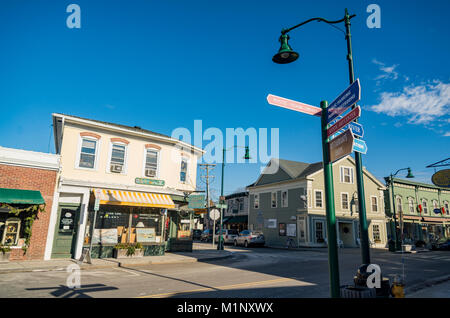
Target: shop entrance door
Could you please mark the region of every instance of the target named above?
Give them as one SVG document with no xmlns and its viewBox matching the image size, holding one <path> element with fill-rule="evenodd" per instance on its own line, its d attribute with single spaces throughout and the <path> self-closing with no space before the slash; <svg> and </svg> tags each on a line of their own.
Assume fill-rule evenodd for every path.
<svg viewBox="0 0 450 318">
<path fill-rule="evenodd" d="M 67 206 L 63 205 L 58 207 L 58 217 L 56 225 L 52 253 L 52 258 L 73 258 L 74 252 L 78 230 L 78 222 L 79 218 L 80 206 Z"/>
</svg>

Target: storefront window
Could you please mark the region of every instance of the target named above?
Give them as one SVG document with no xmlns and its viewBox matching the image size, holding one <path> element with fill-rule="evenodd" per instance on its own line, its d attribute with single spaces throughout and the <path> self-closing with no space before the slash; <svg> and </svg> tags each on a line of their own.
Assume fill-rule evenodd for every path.
<svg viewBox="0 0 450 318">
<path fill-rule="evenodd" d="M 23 245 L 25 235 L 24 230 L 24 226 L 25 218 L 29 216 L 29 214 L 25 212 L 20 213 L 17 217 L 7 212 L 0 212 L 0 245 L 19 246 Z"/>
<path fill-rule="evenodd" d="M 93 234 L 93 244 L 100 244 L 135 243 L 137 242 L 144 243 L 158 243 L 163 241 L 161 237 L 161 215 L 159 209 L 138 207 L 101 205 L 98 211 Z M 94 212 L 89 212 L 88 226 L 88 230 L 85 237 L 85 244 L 90 243 L 91 226 Z"/>
</svg>

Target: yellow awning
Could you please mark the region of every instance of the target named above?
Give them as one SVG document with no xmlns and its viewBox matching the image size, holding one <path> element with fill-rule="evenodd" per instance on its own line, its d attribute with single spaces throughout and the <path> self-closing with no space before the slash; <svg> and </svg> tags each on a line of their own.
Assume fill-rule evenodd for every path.
<svg viewBox="0 0 450 318">
<path fill-rule="evenodd" d="M 138 192 L 128 191 L 114 190 L 100 189 L 100 204 L 116 205 L 133 206 L 155 207 L 164 208 L 175 208 L 174 203 L 169 195 L 152 193 Z M 93 191 L 95 196 L 96 196 L 95 188 Z"/>
</svg>

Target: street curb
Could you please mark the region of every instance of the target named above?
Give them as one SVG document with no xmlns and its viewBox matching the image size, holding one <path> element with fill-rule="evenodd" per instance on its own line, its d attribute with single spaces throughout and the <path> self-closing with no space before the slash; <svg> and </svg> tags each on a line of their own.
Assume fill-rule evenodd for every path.
<svg viewBox="0 0 450 318">
<path fill-rule="evenodd" d="M 416 292 L 433 286 L 436 285 L 446 282 L 450 280 L 450 275 L 446 275 L 436 278 L 427 280 L 423 282 L 419 283 L 407 288 L 405 288 L 405 295 L 412 294 Z"/>
<path fill-rule="evenodd" d="M 94 265 L 83 263 L 85 264 L 78 264 L 81 270 L 100 269 L 120 267 L 140 266 L 153 265 L 185 263 L 190 263 L 210 261 L 224 259 L 229 258 L 233 256 L 233 252 L 227 251 L 229 253 L 226 255 L 200 258 L 191 258 L 187 259 L 162 261 L 151 261 L 143 263 L 129 264 L 125 264 L 122 262 L 111 262 L 111 264 L 102 264 Z M 0 274 L 16 273 L 33 272 L 44 272 L 59 271 L 57 272 L 65 271 L 67 266 L 72 264 L 68 264 L 65 266 L 60 265 L 51 267 L 20 268 L 0 269 Z M 77 262 L 73 260 L 73 264 L 77 264 Z"/>
</svg>

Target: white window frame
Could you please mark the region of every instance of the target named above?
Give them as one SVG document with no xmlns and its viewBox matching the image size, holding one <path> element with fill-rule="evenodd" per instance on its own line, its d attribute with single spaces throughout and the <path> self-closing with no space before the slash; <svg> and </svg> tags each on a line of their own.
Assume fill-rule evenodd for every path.
<svg viewBox="0 0 450 318">
<path fill-rule="evenodd" d="M 340 181 L 341 183 L 350 184 L 354 184 L 354 168 L 352 167 L 344 166 L 340 166 Z M 350 182 L 346 182 L 345 179 L 345 175 L 344 173 L 345 169 L 349 169 L 350 173 Z"/>
<path fill-rule="evenodd" d="M 375 223 L 373 224 L 372 225 L 372 238 L 375 243 L 381 243 L 382 241 L 381 229 L 381 225 L 379 223 Z M 375 227 L 379 228 L 378 229 L 378 232 L 379 240 L 376 240 L 375 237 Z"/>
<path fill-rule="evenodd" d="M 98 169 L 98 158 L 100 151 L 100 144 L 101 146 L 100 138 L 96 138 L 91 136 L 81 136 L 80 134 L 78 141 L 78 147 L 76 155 L 75 165 L 75 169 L 85 170 L 90 171 L 97 171 Z M 94 168 L 80 167 L 80 161 L 81 151 L 83 139 L 94 141 L 96 142 L 96 146 L 94 162 Z"/>
<path fill-rule="evenodd" d="M 403 213 L 403 200 L 401 196 L 396 196 L 395 201 L 395 211 L 398 213 Z M 400 200 L 400 210 L 398 205 L 397 202 L 398 200 Z"/>
<path fill-rule="evenodd" d="M 271 208 L 277 208 L 277 191 L 273 191 L 275 192 L 271 192 L 271 201 L 270 199 Z M 275 194 L 275 206 L 273 206 L 273 194 Z"/>
<path fill-rule="evenodd" d="M 259 209 L 259 203 L 260 205 L 259 198 L 259 194 L 254 194 L 253 197 L 253 208 L 255 209 Z"/>
<path fill-rule="evenodd" d="M 314 235 L 314 242 L 320 244 L 322 244 L 317 241 L 317 224 L 320 223 L 321 223 L 322 227 L 321 229 L 322 231 L 322 239 L 325 241 L 323 242 L 324 244 L 327 237 L 326 236 L 325 230 L 326 224 L 324 220 L 320 220 L 316 219 L 313 223 Z"/>
<path fill-rule="evenodd" d="M 438 201 L 434 199 L 432 201 L 433 206 L 433 210 L 436 209 L 440 208 L 439 207 Z"/>
<path fill-rule="evenodd" d="M 346 210 L 346 211 L 350 210 L 350 206 L 349 193 L 347 192 L 341 192 L 341 208 L 342 210 Z M 344 193 L 347 197 L 347 208 L 344 208 L 343 203 L 344 202 L 343 197 Z"/>
<path fill-rule="evenodd" d="M 284 207 L 288 207 L 288 190 L 282 190 L 281 193 L 281 206 Z M 286 193 L 286 199 L 284 203 L 286 204 L 283 204 L 283 193 Z"/>
<path fill-rule="evenodd" d="M 448 201 L 444 201 L 443 203 L 444 205 L 444 209 L 447 215 L 449 215 L 450 213 L 450 206 Z"/>
<path fill-rule="evenodd" d="M 179 177 L 179 182 L 183 184 L 188 184 L 189 176 L 189 161 L 190 161 L 188 157 L 184 156 L 181 157 L 179 168 L 180 166 Z M 183 161 L 184 159 L 186 162 L 186 172 L 185 181 L 182 181 L 181 178 L 181 165 Z"/>
<path fill-rule="evenodd" d="M 379 201 L 377 196 L 373 195 L 371 196 L 370 197 L 370 202 L 371 208 L 371 212 L 376 213 L 378 213 L 380 211 L 379 206 Z M 373 206 L 372 199 L 375 198 L 376 208 L 377 208 L 375 212 L 373 209 Z"/>
<path fill-rule="evenodd" d="M 428 213 L 428 203 L 426 199 L 422 199 L 422 212 L 424 213 Z M 425 210 L 426 208 L 426 212 Z"/>
<path fill-rule="evenodd" d="M 160 161 L 161 150 L 153 147 L 147 147 L 149 148 L 144 148 L 143 159 L 142 176 L 145 178 L 152 178 L 159 179 L 160 177 Z M 147 151 L 149 150 L 157 152 L 157 167 L 156 176 L 154 177 L 150 177 L 146 176 L 145 172 L 146 168 L 146 163 Z"/>
<path fill-rule="evenodd" d="M 414 204 L 414 198 L 412 197 L 408 197 L 408 207 L 409 211 L 407 212 L 411 213 L 415 213 Z"/>
<path fill-rule="evenodd" d="M 109 146 L 108 160 L 106 168 L 106 173 L 122 175 L 126 175 L 127 173 L 128 153 L 128 144 L 121 142 L 111 142 L 110 141 Z M 111 172 L 110 167 L 111 166 L 112 152 L 113 145 L 125 146 L 124 162 L 122 172 L 118 173 Z"/>
<path fill-rule="evenodd" d="M 317 208 L 322 208 L 324 207 L 323 196 L 323 191 L 321 190 L 314 190 L 314 207 Z M 320 192 L 321 194 L 321 207 L 317 206 L 317 198 L 316 193 L 317 193 Z"/>
</svg>

